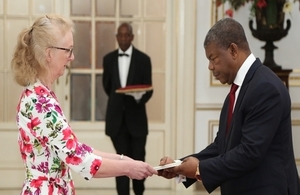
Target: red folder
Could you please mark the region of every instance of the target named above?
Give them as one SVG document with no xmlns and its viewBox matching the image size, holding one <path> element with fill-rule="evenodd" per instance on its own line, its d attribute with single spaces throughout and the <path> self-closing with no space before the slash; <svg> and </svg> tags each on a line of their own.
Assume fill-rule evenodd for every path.
<svg viewBox="0 0 300 195">
<path fill-rule="evenodd" d="M 148 91 L 153 90 L 152 86 L 150 85 L 130 85 L 126 86 L 122 88 L 117 89 L 116 92 L 117 93 L 122 93 L 137 92 Z"/>
</svg>

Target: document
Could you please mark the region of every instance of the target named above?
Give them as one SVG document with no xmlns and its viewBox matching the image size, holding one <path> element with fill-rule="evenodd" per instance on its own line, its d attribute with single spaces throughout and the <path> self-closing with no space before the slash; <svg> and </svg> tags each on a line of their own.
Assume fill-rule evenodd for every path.
<svg viewBox="0 0 300 195">
<path fill-rule="evenodd" d="M 173 163 L 168 164 L 160 166 L 158 166 L 152 167 L 156 170 L 161 170 L 174 167 L 178 166 L 183 162 L 180 160 L 175 160 L 175 162 Z"/>
</svg>

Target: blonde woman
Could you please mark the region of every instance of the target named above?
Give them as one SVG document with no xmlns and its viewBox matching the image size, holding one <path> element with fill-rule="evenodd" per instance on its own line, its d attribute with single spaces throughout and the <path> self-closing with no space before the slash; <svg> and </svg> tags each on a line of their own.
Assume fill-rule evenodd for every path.
<svg viewBox="0 0 300 195">
<path fill-rule="evenodd" d="M 61 194 L 68 195 L 75 194 L 75 191 L 70 169 L 77 173 L 87 180 L 94 178 L 100 178 L 122 176 L 127 176 L 134 179 L 143 179 L 158 172 L 145 162 L 140 161 L 136 161 L 126 156 L 98 151 L 87 145 L 80 142 L 75 135 L 61 109 L 58 101 L 54 93 L 50 88 L 57 78 L 63 75 L 68 64 L 74 59 L 73 48 L 73 21 L 58 15 L 51 14 L 38 18 L 30 28 L 24 30 L 19 34 L 18 41 L 11 64 L 12 69 L 15 81 L 24 88 L 17 107 L 17 114 L 16 121 L 19 131 L 18 141 L 22 158 L 24 163 L 26 175 L 21 194 Z"/>
</svg>

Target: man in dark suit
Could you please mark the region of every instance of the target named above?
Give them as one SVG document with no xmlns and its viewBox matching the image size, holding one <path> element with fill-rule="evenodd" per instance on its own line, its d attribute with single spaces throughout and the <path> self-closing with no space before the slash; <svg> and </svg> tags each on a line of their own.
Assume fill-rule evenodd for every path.
<svg viewBox="0 0 300 195">
<path fill-rule="evenodd" d="M 243 28 L 238 22 L 231 18 L 225 18 L 217 22 L 209 31 L 205 38 L 204 45 L 206 55 L 209 60 L 209 68 L 212 72 L 213 76 L 223 84 L 238 85 L 235 97 L 232 119 L 227 128 L 227 123 L 229 104 L 229 95 L 225 100 L 220 116 L 218 133 L 213 143 L 201 151 L 183 158 L 182 164 L 174 168 L 159 171 L 159 175 L 169 179 L 179 175 L 184 175 L 188 178 L 184 185 L 188 187 L 198 180 L 202 181 L 205 188 L 210 193 L 220 186 L 222 195 L 300 195 L 299 180 L 293 150 L 291 123 L 291 102 L 288 90 L 281 80 L 267 67 L 262 64 L 260 60 L 251 53 Z M 160 165 L 171 163 L 173 159 L 165 157 L 160 160 Z"/>
<path fill-rule="evenodd" d="M 106 115 L 106 125 L 105 129 L 106 133 L 111 139 L 117 153 L 125 155 L 137 160 L 145 161 L 145 153 L 146 140 L 148 132 L 148 124 L 146 110 L 146 104 L 153 94 L 153 91 L 141 92 L 132 92 L 124 94 L 116 93 L 117 89 L 131 85 L 152 85 L 152 74 L 151 61 L 149 56 L 135 48 L 132 43 L 134 37 L 132 27 L 129 23 L 124 23 L 119 26 L 116 37 L 117 41 L 119 45 L 119 49 L 111 52 L 104 56 L 103 63 L 104 72 L 103 73 L 103 83 L 104 89 L 108 97 L 108 101 Z M 130 195 L 130 178 L 124 177 L 117 177 L 116 180 L 118 195 Z M 136 195 L 142 195 L 145 189 L 144 184 L 144 180 L 133 180 L 133 189 Z"/>
</svg>

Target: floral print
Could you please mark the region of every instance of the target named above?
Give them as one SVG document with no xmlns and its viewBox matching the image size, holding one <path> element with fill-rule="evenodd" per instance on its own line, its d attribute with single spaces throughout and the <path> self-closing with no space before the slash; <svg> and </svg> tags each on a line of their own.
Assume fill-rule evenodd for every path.
<svg viewBox="0 0 300 195">
<path fill-rule="evenodd" d="M 70 127 L 61 109 L 54 93 L 47 88 L 39 80 L 36 83 L 27 87 L 22 94 L 17 109 L 17 116 L 16 118 L 19 131 L 18 142 L 22 159 L 26 170 L 25 179 L 22 190 L 21 195 L 74 195 L 75 191 L 70 169 L 79 174 L 87 180 L 91 179 L 98 170 L 102 162 L 102 158 L 93 154 L 93 148 L 79 142 Z"/>
</svg>

